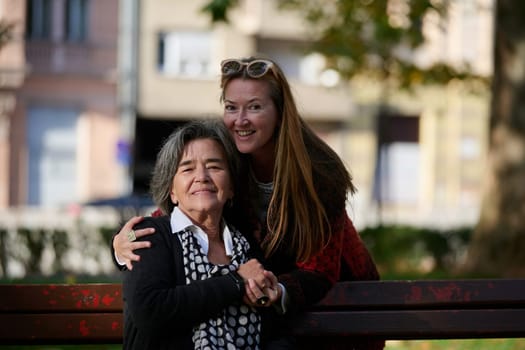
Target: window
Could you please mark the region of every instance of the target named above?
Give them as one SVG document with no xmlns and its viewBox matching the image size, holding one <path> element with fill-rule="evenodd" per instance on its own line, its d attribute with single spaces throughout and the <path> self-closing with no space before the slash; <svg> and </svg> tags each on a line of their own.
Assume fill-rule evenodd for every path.
<svg viewBox="0 0 525 350">
<path fill-rule="evenodd" d="M 88 0 L 29 0 L 27 4 L 27 12 L 26 31 L 28 39 L 35 40 L 46 40 L 76 42 L 84 42 L 87 36 L 87 29 Z"/>
<path fill-rule="evenodd" d="M 51 39 L 51 10 L 52 0 L 32 0 L 27 2 L 27 17 L 26 26 L 27 24 L 26 32 L 29 38 L 34 39 Z"/>
<path fill-rule="evenodd" d="M 400 142 L 394 142 L 394 143 L 382 145 L 379 157 L 379 172 L 376 184 L 376 194 L 383 203 L 394 204 L 416 204 L 418 200 L 419 192 L 420 171 L 419 171 L 421 155 L 420 154 L 420 147 L 418 143 Z"/>
<path fill-rule="evenodd" d="M 70 109 L 39 107 L 33 107 L 28 110 L 27 140 L 28 150 L 28 191 L 27 204 L 43 206 L 62 206 L 78 201 L 77 192 L 77 171 L 76 167 L 77 157 L 77 135 L 78 111 Z"/>
<path fill-rule="evenodd" d="M 381 114 L 378 123 L 378 132 L 379 152 L 377 161 L 374 188 L 374 195 L 378 203 L 391 204 L 417 204 L 419 194 L 420 172 L 420 167 L 421 159 L 419 141 L 419 116 L 409 116 Z"/>
<path fill-rule="evenodd" d="M 67 0 L 66 3 L 65 30 L 65 40 L 72 42 L 80 42 L 84 41 L 86 37 L 87 17 L 87 0 Z"/>
<path fill-rule="evenodd" d="M 206 78 L 214 76 L 214 70 L 211 63 L 212 51 L 212 43 L 211 34 L 207 32 L 182 31 L 180 32 L 161 33 L 159 36 L 158 51 L 158 70 L 164 74 L 175 76 L 197 78 L 199 77 Z"/>
<path fill-rule="evenodd" d="M 257 52 L 260 52 L 276 60 L 288 78 L 293 80 L 297 80 L 305 84 L 313 86 L 318 86 L 333 87 L 339 84 L 340 76 L 335 70 L 327 69 L 326 60 L 323 55 L 316 53 L 311 53 L 307 54 L 307 47 L 302 41 L 286 40 L 280 40 L 261 38 L 257 40 Z"/>
</svg>

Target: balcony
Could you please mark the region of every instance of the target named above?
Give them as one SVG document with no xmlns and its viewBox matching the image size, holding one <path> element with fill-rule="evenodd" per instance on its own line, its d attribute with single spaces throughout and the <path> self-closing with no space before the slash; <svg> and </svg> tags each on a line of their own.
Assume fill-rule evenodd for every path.
<svg viewBox="0 0 525 350">
<path fill-rule="evenodd" d="M 83 45 L 64 43 L 40 42 L 27 42 L 26 49 L 26 56 L 28 68 L 30 74 L 69 74 L 93 77 L 108 78 L 114 80 L 117 66 L 117 52 L 116 47 L 110 46 L 107 47 Z"/>
</svg>

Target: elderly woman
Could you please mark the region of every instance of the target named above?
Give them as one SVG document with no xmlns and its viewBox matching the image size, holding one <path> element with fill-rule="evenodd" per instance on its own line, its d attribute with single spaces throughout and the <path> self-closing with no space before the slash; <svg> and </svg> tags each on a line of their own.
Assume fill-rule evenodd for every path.
<svg viewBox="0 0 525 350">
<path fill-rule="evenodd" d="M 151 189 L 154 201 L 168 215 L 164 216 L 147 218 L 133 229 L 153 226 L 157 234 L 149 237 L 151 248 L 140 251 L 140 263 L 133 263 L 133 269 L 125 271 L 123 285 L 125 313 L 124 349 L 260 349 L 261 333 L 260 315 L 255 308 L 244 303 L 254 303 L 260 296 L 250 292 L 249 284 L 266 284 L 265 293 L 274 301 L 281 297 L 275 276 L 270 272 L 265 270 L 258 260 L 252 258 L 252 246 L 245 237 L 225 220 L 236 190 L 232 178 L 237 170 L 236 149 L 222 123 L 217 121 L 200 121 L 187 124 L 174 132 L 167 140 L 158 155 L 151 182 Z"/>
</svg>

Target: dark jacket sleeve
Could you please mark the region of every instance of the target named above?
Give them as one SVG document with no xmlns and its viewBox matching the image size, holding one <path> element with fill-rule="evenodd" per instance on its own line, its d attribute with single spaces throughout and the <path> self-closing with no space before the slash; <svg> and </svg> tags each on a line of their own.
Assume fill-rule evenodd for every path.
<svg viewBox="0 0 525 350">
<path fill-rule="evenodd" d="M 296 268 L 284 274 L 278 276 L 279 280 L 285 287 L 290 298 L 289 310 L 293 312 L 320 301 L 338 280 L 376 280 L 380 278 L 374 262 L 367 249 L 354 227 L 346 212 L 332 223 L 332 236 L 327 246 L 317 254 L 305 262 L 296 264 Z"/>
<path fill-rule="evenodd" d="M 124 272 L 123 290 L 125 303 L 134 322 L 138 328 L 151 332 L 177 331 L 184 332 L 202 321 L 216 314 L 227 306 L 241 300 L 241 292 L 233 279 L 227 275 L 196 282 L 186 285 L 185 280 L 181 245 L 177 236 L 169 232 L 169 220 L 166 216 L 161 218 L 147 218 L 136 227 L 152 227 L 156 228 L 156 234 L 148 236 L 152 244 L 151 248 L 137 251 L 141 258 L 139 262 L 133 264 L 133 269 Z"/>
</svg>

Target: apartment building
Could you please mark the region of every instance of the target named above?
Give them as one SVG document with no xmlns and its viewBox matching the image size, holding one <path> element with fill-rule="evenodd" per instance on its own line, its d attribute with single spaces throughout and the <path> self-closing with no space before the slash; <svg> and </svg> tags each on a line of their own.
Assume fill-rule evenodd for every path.
<svg viewBox="0 0 525 350">
<path fill-rule="evenodd" d="M 23 80 L 16 88 L 16 103 L 8 122 L 8 140 L 3 149 L 8 159 L 8 166 L 2 169 L 7 175 L 1 185 L 8 189 L 0 203 L 2 207 L 63 207 L 101 196 L 117 195 L 121 186 L 120 175 L 127 164 L 119 164 L 118 147 L 120 132 L 120 117 L 118 111 L 117 80 L 118 26 L 118 0 L 6 0 L 3 4 L 17 9 L 16 26 L 17 30 L 16 45 L 23 49 L 18 61 L 23 73 Z M 11 52 L 2 50 L 2 54 L 12 56 Z"/>
<path fill-rule="evenodd" d="M 16 103 L 15 95 L 17 90 L 22 84 L 25 70 L 25 62 L 23 40 L 23 28 L 19 23 L 24 23 L 24 4 L 16 1 L 4 1 L 0 3 L 0 21 L 5 26 L 12 26 L 8 40 L 0 49 L 0 208 L 5 208 L 9 203 L 10 156 L 9 152 L 10 146 L 10 132 L 11 116 L 14 112 Z"/>
</svg>

